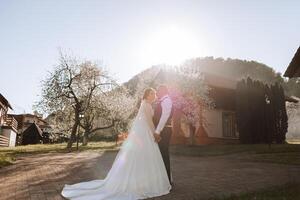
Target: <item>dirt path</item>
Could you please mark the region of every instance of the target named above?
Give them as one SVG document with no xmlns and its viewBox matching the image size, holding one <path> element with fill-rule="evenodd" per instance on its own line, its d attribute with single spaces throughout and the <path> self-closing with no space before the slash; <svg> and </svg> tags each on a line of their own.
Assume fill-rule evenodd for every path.
<svg viewBox="0 0 300 200">
<path fill-rule="evenodd" d="M 229 156 L 205 157 L 192 157 L 172 155 L 172 166 L 173 176 L 175 184 L 171 193 L 165 196 L 153 199 L 158 200 L 172 200 L 207 199 L 216 196 L 221 196 L 229 194 L 255 190 L 272 186 L 281 185 L 288 182 L 295 181 L 300 181 L 300 166 L 294 166 L 277 164 L 250 162 L 242 159 L 238 156 L 233 155 Z M 95 179 L 103 179 L 110 168 L 117 152 L 87 152 L 62 154 L 63 153 L 53 153 L 23 156 L 18 158 L 15 165 L 9 166 L 0 170 L 0 199 L 18 200 L 23 199 L 37 200 L 50 199 L 64 199 L 60 196 L 60 192 L 64 184 L 70 184 Z"/>
</svg>

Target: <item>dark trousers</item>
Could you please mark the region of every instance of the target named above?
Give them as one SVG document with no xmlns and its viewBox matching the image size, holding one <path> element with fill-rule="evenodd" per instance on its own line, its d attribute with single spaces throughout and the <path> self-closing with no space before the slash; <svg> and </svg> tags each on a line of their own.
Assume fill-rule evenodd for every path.
<svg viewBox="0 0 300 200">
<path fill-rule="evenodd" d="M 171 137 L 172 133 L 172 128 L 170 127 L 165 127 L 161 132 L 160 134 L 161 138 L 160 142 L 158 143 L 161 154 L 163 159 L 164 165 L 165 165 L 168 176 L 170 182 L 171 184 L 171 177 L 170 164 L 169 147 Z"/>
</svg>

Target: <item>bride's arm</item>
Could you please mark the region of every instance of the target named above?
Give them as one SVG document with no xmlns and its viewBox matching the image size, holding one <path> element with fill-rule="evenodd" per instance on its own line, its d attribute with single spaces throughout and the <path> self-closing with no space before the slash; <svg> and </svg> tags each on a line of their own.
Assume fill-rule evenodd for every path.
<svg viewBox="0 0 300 200">
<path fill-rule="evenodd" d="M 153 116 L 153 111 L 151 105 L 149 104 L 145 104 L 144 107 L 144 111 L 146 119 L 147 122 L 149 126 L 153 132 L 154 134 L 155 128 L 152 118 Z"/>
</svg>

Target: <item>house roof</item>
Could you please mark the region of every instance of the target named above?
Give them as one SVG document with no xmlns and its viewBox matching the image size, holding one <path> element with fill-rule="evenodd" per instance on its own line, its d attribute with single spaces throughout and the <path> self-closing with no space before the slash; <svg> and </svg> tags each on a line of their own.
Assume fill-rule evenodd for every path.
<svg viewBox="0 0 300 200">
<path fill-rule="evenodd" d="M 209 86 L 217 87 L 222 88 L 232 89 L 236 89 L 237 84 L 237 80 L 231 79 L 233 78 L 228 78 L 224 76 L 221 76 L 206 72 L 202 72 L 202 73 L 204 76 L 204 82 Z"/>
<path fill-rule="evenodd" d="M 290 77 L 288 78 L 296 77 L 300 77 L 300 45 L 297 51 L 291 61 L 287 69 L 284 74 L 285 77 Z"/>
<path fill-rule="evenodd" d="M 0 102 L 1 102 L 5 105 L 11 109 L 13 109 L 7 99 L 0 93 Z"/>
<path fill-rule="evenodd" d="M 25 135 L 29 133 L 33 133 L 31 132 L 38 134 L 39 134 L 40 137 L 43 137 L 43 133 L 41 129 L 38 127 L 40 126 L 38 126 L 34 123 L 32 123 L 25 131 L 24 129 L 23 135 Z"/>
<path fill-rule="evenodd" d="M 14 114 L 14 115 L 16 118 L 21 117 L 26 117 L 24 116 L 34 118 L 40 119 L 39 120 L 44 122 L 45 123 L 49 123 L 46 121 L 41 117 L 33 114 L 28 113 L 26 114 Z"/>
</svg>

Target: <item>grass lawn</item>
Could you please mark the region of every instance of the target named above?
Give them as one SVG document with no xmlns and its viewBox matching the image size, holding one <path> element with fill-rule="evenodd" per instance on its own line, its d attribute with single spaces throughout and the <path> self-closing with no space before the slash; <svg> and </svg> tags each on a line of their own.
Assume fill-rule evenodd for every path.
<svg viewBox="0 0 300 200">
<path fill-rule="evenodd" d="M 245 193 L 238 195 L 233 195 L 229 197 L 219 198 L 213 199 L 216 200 L 299 200 L 300 198 L 300 184 L 298 183 L 290 183 L 285 185 L 276 187 L 269 188 L 253 192 Z"/>
<path fill-rule="evenodd" d="M 282 153 L 267 153 L 261 154 L 263 153 L 252 155 L 251 155 L 247 158 L 249 161 L 260 162 L 269 162 L 281 164 L 300 165 L 300 152 L 284 152 Z"/>
<path fill-rule="evenodd" d="M 263 144 L 248 145 L 236 144 L 233 145 L 202 145 L 198 146 L 178 145 L 171 145 L 170 150 L 172 154 L 188 156 L 218 156 L 234 154 L 244 155 L 246 156 L 238 156 L 244 159 L 256 162 L 269 162 L 285 164 L 291 164 L 300 165 L 300 144 L 272 144 L 270 148 L 269 145 Z M 67 153 L 68 151 L 66 148 L 67 143 L 63 143 L 59 144 L 43 144 L 33 145 L 19 146 L 10 148 L 6 147 L 0 147 L 0 167 L 12 164 L 16 158 L 18 156 L 26 154 L 47 153 L 50 152 Z M 86 146 L 79 146 L 79 151 L 92 150 L 117 150 L 118 148 L 115 144 L 115 142 L 91 142 Z M 76 150 L 76 143 L 71 150 Z"/>
<path fill-rule="evenodd" d="M 171 152 L 176 155 L 195 156 L 203 157 L 208 156 L 236 155 L 238 159 L 254 162 L 266 162 L 283 164 L 296 165 L 300 165 L 300 143 L 293 142 L 288 144 L 273 144 L 269 147 L 270 146 L 265 144 L 245 145 L 240 144 L 230 145 L 211 145 L 191 146 L 175 145 L 171 146 Z M 217 198 L 210 200 L 300 200 L 300 183 L 290 183 L 285 185 L 276 187 L 268 188 L 261 190 L 253 192 L 249 192 L 243 193 L 239 195 L 233 195 L 229 197 Z"/>
<path fill-rule="evenodd" d="M 28 145 L 12 147 L 0 147 L 0 168 L 4 166 L 11 165 L 15 161 L 16 157 L 21 155 L 28 154 L 48 153 L 51 152 L 63 153 L 67 153 L 68 151 L 66 148 L 67 144 L 66 143 L 63 143 L 59 144 L 44 144 Z M 114 142 L 91 142 L 86 146 L 80 146 L 79 144 L 79 151 L 92 150 L 114 150 L 118 149 Z M 72 148 L 73 151 L 77 150 L 76 149 L 76 144 L 74 144 Z"/>
<path fill-rule="evenodd" d="M 188 156 L 218 156 L 234 154 L 245 155 L 243 156 L 239 156 L 240 158 L 256 162 L 268 162 L 284 164 L 291 164 L 300 165 L 300 144 L 272 144 L 269 148 L 269 145 L 265 144 L 241 145 L 243 144 L 233 144 L 231 145 L 202 145 L 198 146 L 176 145 L 172 145 L 170 150 L 172 154 Z"/>
<path fill-rule="evenodd" d="M 183 145 L 172 145 L 171 148 L 171 152 L 175 154 L 191 156 L 216 156 L 232 154 L 239 153 L 249 153 L 260 154 L 281 153 L 300 152 L 300 145 L 296 144 L 272 144 L 269 148 L 269 145 L 265 144 L 233 144 L 229 145 L 199 145 L 195 146 Z"/>
</svg>

